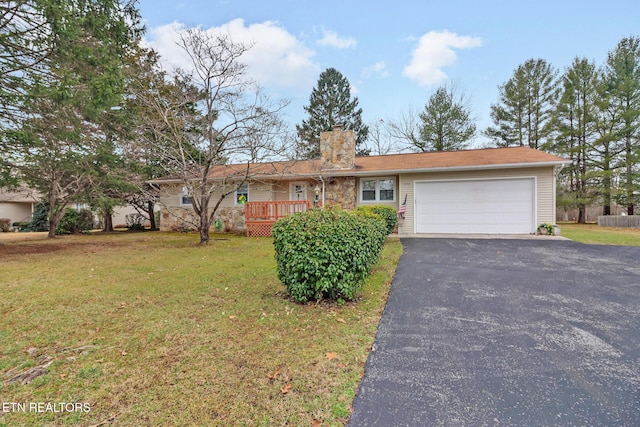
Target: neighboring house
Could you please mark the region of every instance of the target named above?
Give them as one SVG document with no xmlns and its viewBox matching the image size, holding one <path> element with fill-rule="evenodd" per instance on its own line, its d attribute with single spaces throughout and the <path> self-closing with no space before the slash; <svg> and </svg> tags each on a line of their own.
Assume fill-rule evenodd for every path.
<svg viewBox="0 0 640 427">
<path fill-rule="evenodd" d="M 24 187 L 13 190 L 9 190 L 5 188 L 0 188 L 0 218 L 10 218 L 12 225 L 14 222 L 31 221 L 34 208 L 40 199 L 40 195 L 37 191 Z"/>
<path fill-rule="evenodd" d="M 362 205 L 386 204 L 398 210 L 404 202 L 404 218 L 399 221 L 398 234 L 442 233 L 527 234 L 535 232 L 540 223 L 555 223 L 556 205 L 556 174 L 566 160 L 553 155 L 526 147 L 500 148 L 355 157 L 355 134 L 337 127 L 333 131 L 321 133 L 321 159 L 314 160 L 265 163 L 250 165 L 250 178 L 239 190 L 222 202 L 217 216 L 226 230 L 245 230 L 245 209 L 251 209 L 254 203 L 296 206 L 291 202 L 309 200 L 312 204 L 316 199 L 324 206 L 339 205 L 348 210 Z M 168 177 L 150 181 L 161 188 L 161 230 L 175 230 L 194 227 L 197 222 L 193 216 L 189 198 L 179 179 Z M 213 199 L 237 185 L 248 165 L 226 165 L 215 168 L 209 177 L 221 187 Z M 245 198 L 248 205 L 240 203 Z"/>
<path fill-rule="evenodd" d="M 40 193 L 36 190 L 31 189 L 27 187 L 21 187 L 12 191 L 0 187 L 0 218 L 9 218 L 12 224 L 15 222 L 26 222 L 31 221 L 35 205 L 42 200 Z M 126 215 L 138 213 L 132 206 L 125 205 L 115 207 L 112 219 L 114 225 L 126 225 Z M 91 208 L 87 203 L 72 202 L 66 206 L 78 210 Z M 101 218 L 96 217 L 96 223 L 101 222 Z"/>
</svg>

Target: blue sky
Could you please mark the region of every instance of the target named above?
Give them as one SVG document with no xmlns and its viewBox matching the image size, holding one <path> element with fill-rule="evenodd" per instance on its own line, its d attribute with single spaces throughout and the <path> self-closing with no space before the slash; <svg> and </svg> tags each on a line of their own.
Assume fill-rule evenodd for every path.
<svg viewBox="0 0 640 427">
<path fill-rule="evenodd" d="M 268 1 L 140 0 L 139 7 L 147 29 L 146 41 L 162 54 L 167 66 L 186 66 L 174 41 L 176 30 L 197 26 L 214 31 L 226 30 L 236 41 L 255 44 L 244 58 L 251 74 L 273 98 L 289 98 L 291 102 L 285 117 L 292 127 L 305 117 L 303 108 L 322 71 L 330 67 L 338 69 L 350 82 L 354 96 L 358 97 L 365 122 L 396 119 L 410 108 L 421 110 L 433 91 L 443 84 L 453 84 L 470 98 L 470 107 L 480 130 L 490 125 L 490 104 L 498 101 L 498 86 L 508 80 L 516 67 L 530 58 L 543 58 L 562 72 L 576 56 L 585 57 L 601 65 L 623 37 L 640 35 L 640 4 L 639 0 L 583 1 L 564 0 L 527 2 L 489 0 L 481 1 L 428 1 L 290 0 Z M 479 136 L 474 145 L 480 145 L 485 141 Z"/>
</svg>

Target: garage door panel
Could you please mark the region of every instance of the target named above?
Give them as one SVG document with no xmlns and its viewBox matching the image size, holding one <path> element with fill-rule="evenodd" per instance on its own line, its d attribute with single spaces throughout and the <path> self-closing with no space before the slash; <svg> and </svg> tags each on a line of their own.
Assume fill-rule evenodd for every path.
<svg viewBox="0 0 640 427">
<path fill-rule="evenodd" d="M 533 178 L 519 179 L 475 180 L 416 182 L 415 186 L 416 204 L 415 209 L 417 233 L 528 233 L 533 230 L 535 215 L 535 182 Z"/>
</svg>

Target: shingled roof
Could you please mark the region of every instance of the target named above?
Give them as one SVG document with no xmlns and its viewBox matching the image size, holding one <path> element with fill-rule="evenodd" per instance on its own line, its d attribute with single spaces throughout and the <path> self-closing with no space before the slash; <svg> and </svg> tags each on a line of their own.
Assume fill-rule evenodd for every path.
<svg viewBox="0 0 640 427">
<path fill-rule="evenodd" d="M 436 152 L 394 154 L 378 156 L 364 156 L 355 158 L 355 167 L 347 169 L 321 169 L 320 160 L 310 160 L 247 164 L 235 164 L 214 167 L 209 175 L 212 179 L 237 176 L 242 177 L 249 169 L 249 175 L 282 179 L 298 177 L 337 176 L 367 176 L 383 174 L 391 174 L 482 169 L 492 169 L 549 166 L 557 166 L 566 164 L 568 160 L 545 152 L 525 147 L 508 147 Z M 151 181 L 157 183 L 180 181 L 177 177 L 166 177 Z"/>
</svg>

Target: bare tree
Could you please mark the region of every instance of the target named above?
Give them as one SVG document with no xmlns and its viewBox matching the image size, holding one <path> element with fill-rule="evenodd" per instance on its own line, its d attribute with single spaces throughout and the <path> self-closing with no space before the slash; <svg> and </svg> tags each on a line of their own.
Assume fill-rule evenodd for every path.
<svg viewBox="0 0 640 427">
<path fill-rule="evenodd" d="M 368 123 L 369 131 L 367 139 L 366 148 L 370 153 L 370 155 L 384 155 L 396 153 L 403 151 L 404 146 L 400 144 L 396 138 L 393 138 L 390 132 L 390 122 L 381 119 Z"/>
<path fill-rule="evenodd" d="M 420 122 L 419 114 L 413 107 L 409 107 L 407 111 L 402 112 L 399 118 L 394 120 L 388 120 L 386 124 L 386 128 L 390 138 L 402 147 L 416 152 L 421 143 L 420 132 L 421 120 Z"/>
<path fill-rule="evenodd" d="M 276 156 L 282 147 L 278 136 L 284 131 L 279 112 L 287 105 L 286 101 L 275 103 L 261 93 L 257 84 L 246 76 L 246 65 L 239 60 L 250 47 L 233 42 L 228 34 L 212 34 L 200 29 L 188 29 L 181 34 L 179 45 L 190 58 L 192 72 L 178 71 L 169 85 L 164 79 L 164 73 L 158 73 L 151 85 L 151 90 L 143 89 L 136 96 L 152 113 L 149 125 L 155 149 L 161 151 L 164 165 L 186 191 L 198 221 L 195 225 L 200 234 L 200 242 L 206 244 L 210 240 L 209 230 L 222 201 L 237 190 L 250 178 L 258 173 L 254 165 Z"/>
</svg>

